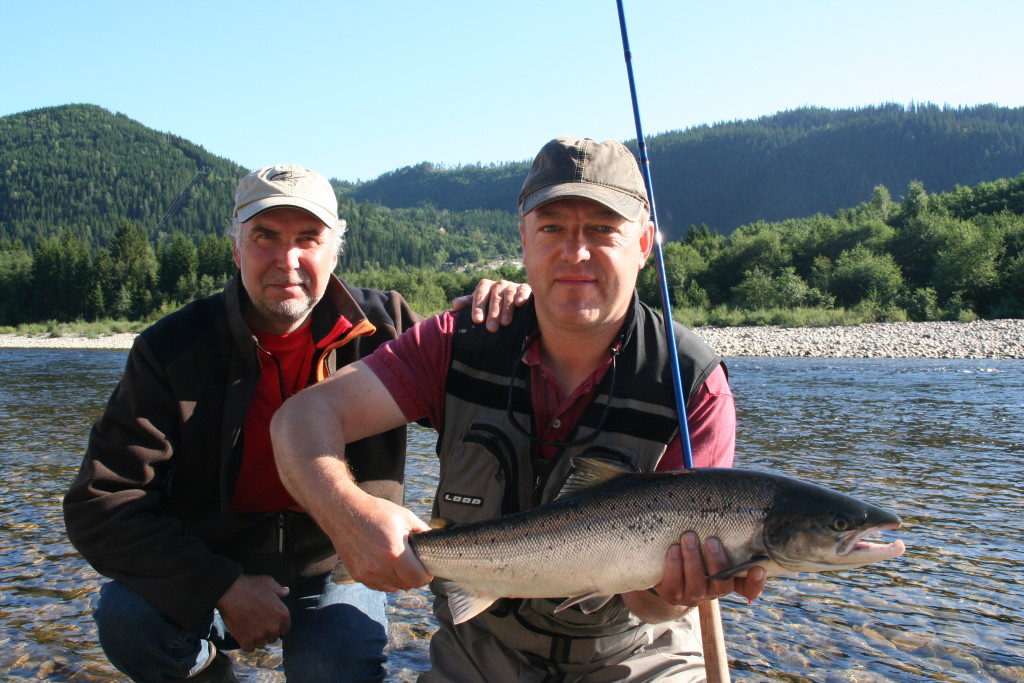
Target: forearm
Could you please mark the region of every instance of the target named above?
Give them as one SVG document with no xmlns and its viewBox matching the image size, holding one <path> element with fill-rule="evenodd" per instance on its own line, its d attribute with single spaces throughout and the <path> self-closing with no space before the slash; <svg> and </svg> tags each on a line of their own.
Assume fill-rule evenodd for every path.
<svg viewBox="0 0 1024 683">
<path fill-rule="evenodd" d="M 360 496 L 366 495 L 357 487 L 345 457 L 345 436 L 343 427 L 322 402 L 308 399 L 300 394 L 284 405 L 271 421 L 271 430 L 277 467 L 282 481 L 300 505 L 317 520 L 328 535 L 334 538 L 348 526 L 346 517 L 358 509 Z"/>
<path fill-rule="evenodd" d="M 430 578 L 409 548 L 408 533 L 429 528 L 411 512 L 389 501 L 369 495 L 357 486 L 345 459 L 345 444 L 405 423 L 405 417 L 375 375 L 361 362 L 342 368 L 337 375 L 290 398 L 278 411 L 271 424 L 275 455 L 282 481 L 296 499 L 317 521 L 328 535 L 352 577 L 377 590 L 406 589 L 423 585 Z"/>
<path fill-rule="evenodd" d="M 347 507 L 358 504 L 365 495 L 355 486 L 353 474 L 346 459 L 346 444 L 405 425 L 406 418 L 385 387 L 362 360 L 342 368 L 332 377 L 300 392 L 286 401 L 275 415 L 271 423 L 271 433 L 276 461 L 282 481 L 299 503 L 322 523 L 348 511 Z"/>
</svg>

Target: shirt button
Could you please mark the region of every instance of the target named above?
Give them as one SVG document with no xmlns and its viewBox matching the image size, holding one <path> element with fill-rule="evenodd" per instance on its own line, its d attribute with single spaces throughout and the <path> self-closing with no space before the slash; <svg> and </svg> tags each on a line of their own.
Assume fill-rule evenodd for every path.
<svg viewBox="0 0 1024 683">
<path fill-rule="evenodd" d="M 552 423 L 552 427 L 556 429 L 560 428 L 561 424 L 561 423 L 560 419 L 555 418 Z"/>
</svg>

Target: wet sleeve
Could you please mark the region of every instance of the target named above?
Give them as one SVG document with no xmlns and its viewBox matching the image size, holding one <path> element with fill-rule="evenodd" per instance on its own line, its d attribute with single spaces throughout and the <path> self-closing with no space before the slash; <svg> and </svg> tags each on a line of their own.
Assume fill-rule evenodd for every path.
<svg viewBox="0 0 1024 683">
<path fill-rule="evenodd" d="M 63 502 L 67 536 L 82 555 L 99 573 L 130 586 L 185 629 L 194 629 L 214 607 L 215 603 L 240 575 L 243 568 L 225 556 L 213 553 L 205 542 L 184 531 L 182 523 L 170 509 L 166 499 L 174 469 L 172 457 L 189 446 L 182 443 L 180 405 L 162 365 L 157 362 L 143 336 L 138 337 L 130 353 L 124 373 L 102 416 L 92 428 L 82 465 Z"/>
</svg>

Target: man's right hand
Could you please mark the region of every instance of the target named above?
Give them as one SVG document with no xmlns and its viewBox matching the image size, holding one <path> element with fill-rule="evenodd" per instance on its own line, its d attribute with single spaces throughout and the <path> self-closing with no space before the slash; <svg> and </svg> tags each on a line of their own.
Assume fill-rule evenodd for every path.
<svg viewBox="0 0 1024 683">
<path fill-rule="evenodd" d="M 271 576 L 243 574 L 239 576 L 216 604 L 227 629 L 244 651 L 249 652 L 268 645 L 287 633 L 290 627 L 290 614 L 282 599 L 289 594 L 289 588 L 280 586 Z"/>
<path fill-rule="evenodd" d="M 515 308 L 523 306 L 530 297 L 532 290 L 528 284 L 512 282 L 506 280 L 494 281 L 487 279 L 481 279 L 473 293 L 456 298 L 451 302 L 453 310 L 459 311 L 467 307 L 472 307 L 472 320 L 476 323 L 485 323 L 487 330 L 492 333 L 498 331 L 500 326 L 507 326 L 512 320 Z"/>
<path fill-rule="evenodd" d="M 409 534 L 429 530 L 428 526 L 410 511 L 389 501 L 363 493 L 349 508 L 343 536 L 334 538 L 336 550 L 352 578 L 372 589 L 391 592 L 416 588 L 427 584 L 432 578 L 415 555 L 408 541 Z"/>
</svg>

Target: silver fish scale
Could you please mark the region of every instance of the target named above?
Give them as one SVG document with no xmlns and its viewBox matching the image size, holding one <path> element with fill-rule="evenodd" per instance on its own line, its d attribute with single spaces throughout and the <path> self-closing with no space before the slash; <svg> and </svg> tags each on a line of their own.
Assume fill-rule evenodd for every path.
<svg viewBox="0 0 1024 683">
<path fill-rule="evenodd" d="M 430 573 L 491 594 L 515 597 L 561 597 L 591 592 L 616 593 L 648 587 L 660 581 L 667 549 L 686 531 L 695 531 L 701 539 L 717 535 L 731 556 L 741 561 L 762 551 L 761 526 L 778 488 L 770 478 L 734 476 L 728 471 L 724 476 L 693 476 L 692 471 L 673 476 L 629 475 L 611 483 L 530 511 L 414 536 L 410 540 L 416 553 Z"/>
</svg>

